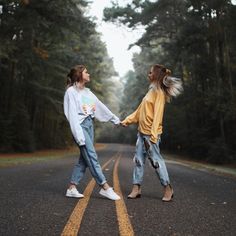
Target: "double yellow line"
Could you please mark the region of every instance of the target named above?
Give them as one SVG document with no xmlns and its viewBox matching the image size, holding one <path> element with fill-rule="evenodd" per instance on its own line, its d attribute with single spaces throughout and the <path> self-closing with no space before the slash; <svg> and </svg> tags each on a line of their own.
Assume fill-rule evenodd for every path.
<svg viewBox="0 0 236 236">
<path fill-rule="evenodd" d="M 116 161 L 113 172 L 113 183 L 115 191 L 116 191 L 121 198 L 121 200 L 117 201 L 115 201 L 116 206 L 116 210 L 119 228 L 120 235 L 123 236 L 133 236 L 134 234 L 134 232 L 128 215 L 127 210 L 123 197 L 120 186 L 119 182 L 118 171 L 118 167 L 121 156 L 119 156 L 119 157 Z"/>
<path fill-rule="evenodd" d="M 120 187 L 118 173 L 118 166 L 120 161 L 121 155 L 117 154 L 105 163 L 102 167 L 102 169 L 106 168 L 107 165 L 112 161 L 116 159 L 115 165 L 113 171 L 113 183 L 115 191 L 116 191 L 121 198 L 121 200 L 115 201 L 116 207 L 117 218 L 119 227 L 119 231 L 121 236 L 130 236 L 134 235 L 134 232 L 131 224 L 129 219 L 126 207 Z M 67 223 L 65 226 L 61 236 L 77 236 L 77 235 L 79 231 L 82 219 L 87 206 L 91 195 L 96 183 L 94 179 L 92 179 L 87 186 L 84 192 L 85 197 L 84 198 L 79 200 L 79 201 L 75 207 Z"/>
</svg>

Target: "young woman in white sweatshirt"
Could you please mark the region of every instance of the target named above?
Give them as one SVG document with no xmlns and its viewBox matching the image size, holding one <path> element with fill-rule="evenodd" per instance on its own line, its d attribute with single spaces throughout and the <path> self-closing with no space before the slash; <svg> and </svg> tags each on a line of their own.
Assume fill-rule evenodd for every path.
<svg viewBox="0 0 236 236">
<path fill-rule="evenodd" d="M 119 118 L 115 115 L 92 93 L 90 89 L 84 86 L 90 81 L 90 76 L 85 66 L 83 65 L 77 65 L 71 69 L 68 75 L 67 88 L 64 98 L 64 113 L 70 125 L 73 137 L 80 150 L 80 157 L 77 164 L 76 164 L 72 173 L 70 184 L 66 192 L 66 196 L 80 198 L 85 196 L 79 192 L 76 187 L 80 182 L 83 177 L 87 167 L 88 167 L 92 175 L 101 189 L 99 193 L 103 196 L 113 200 L 119 200 L 120 198 L 109 185 L 102 171 L 96 152 L 94 145 L 94 138 L 93 119 L 95 118 L 102 122 L 106 122 L 110 121 L 116 125 L 120 124 Z"/>
</svg>

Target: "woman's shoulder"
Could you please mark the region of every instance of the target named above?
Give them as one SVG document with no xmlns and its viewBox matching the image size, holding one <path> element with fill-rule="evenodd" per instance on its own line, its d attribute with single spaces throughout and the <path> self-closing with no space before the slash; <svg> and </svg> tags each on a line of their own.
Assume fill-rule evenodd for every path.
<svg viewBox="0 0 236 236">
<path fill-rule="evenodd" d="M 71 86 L 67 88 L 65 92 L 67 94 L 73 94 L 75 92 L 75 88 L 74 90 L 73 86 Z"/>
<path fill-rule="evenodd" d="M 68 87 L 65 93 L 71 95 L 86 94 L 91 96 L 95 96 L 94 94 L 89 88 L 85 87 L 85 88 L 81 90 L 74 87 L 75 86 L 72 86 Z"/>
<path fill-rule="evenodd" d="M 161 98 L 159 99 L 164 99 L 165 101 L 165 92 L 160 88 L 158 89 L 157 89 L 156 93 L 156 97 Z"/>
<path fill-rule="evenodd" d="M 157 94 L 163 94 L 164 96 L 164 90 L 159 87 L 155 86 L 151 87 L 152 92 L 153 92 Z"/>
<path fill-rule="evenodd" d="M 148 92 L 151 93 L 155 94 L 156 95 L 164 95 L 164 91 L 160 88 L 155 86 L 150 86 Z"/>
<path fill-rule="evenodd" d="M 85 87 L 86 88 L 81 89 L 77 89 L 75 86 L 71 86 L 67 88 L 66 92 L 69 93 L 81 93 L 85 92 L 89 93 L 90 91 L 90 89 Z"/>
<path fill-rule="evenodd" d="M 155 97 L 155 99 L 161 100 L 159 99 L 164 100 L 165 100 L 165 95 L 164 91 L 160 88 L 154 88 L 149 92 L 151 92 L 153 97 Z"/>
<path fill-rule="evenodd" d="M 69 96 L 70 97 L 76 97 L 79 96 L 77 95 L 81 93 L 73 86 L 69 86 L 71 87 L 68 87 L 65 93 L 65 95 Z"/>
</svg>

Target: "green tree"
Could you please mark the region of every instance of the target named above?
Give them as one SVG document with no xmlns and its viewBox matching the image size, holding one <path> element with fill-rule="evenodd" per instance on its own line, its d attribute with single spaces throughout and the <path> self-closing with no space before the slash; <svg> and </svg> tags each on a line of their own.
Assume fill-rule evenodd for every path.
<svg viewBox="0 0 236 236">
<path fill-rule="evenodd" d="M 0 15 L 0 71 L 1 75 L 0 84 L 0 127 L 4 127 L 4 131 L 0 135 L 0 150 L 5 151 L 30 151 L 36 149 L 64 147 L 71 141 L 71 135 L 63 113 L 62 105 L 65 88 L 66 76 L 70 68 L 76 64 L 86 64 L 94 79 L 91 84 L 91 88 L 97 92 L 101 98 L 106 94 L 107 88 L 103 89 L 102 85 L 110 75 L 115 74 L 112 62 L 108 56 L 104 43 L 101 42 L 100 36 L 96 31 L 96 26 L 92 19 L 84 15 L 88 5 L 88 1 L 70 0 L 44 0 L 40 1 L 34 0 L 25 0 L 11 1 L 0 1 L 1 10 Z"/>
<path fill-rule="evenodd" d="M 135 62 L 141 61 L 141 70 L 145 71 L 147 64 L 160 63 L 172 69 L 175 76 L 183 78 L 185 93 L 166 107 L 164 125 L 165 123 L 162 145 L 171 150 L 188 152 L 192 156 L 199 159 L 203 159 L 216 163 L 229 162 L 236 159 L 235 141 L 235 126 L 236 122 L 235 103 L 235 39 L 235 6 L 228 0 L 221 1 L 193 0 L 184 1 L 180 0 L 160 0 L 155 2 L 135 0 L 123 8 L 115 3 L 112 8 L 104 9 L 105 19 L 123 24 L 132 29 L 141 24 L 145 27 L 145 32 L 136 43 L 141 47 L 141 53 L 135 56 Z M 138 95 L 143 88 L 138 79 L 137 84 L 132 86 Z M 135 67 L 135 78 L 141 74 L 139 69 Z M 134 97 L 134 105 L 140 99 Z"/>
</svg>

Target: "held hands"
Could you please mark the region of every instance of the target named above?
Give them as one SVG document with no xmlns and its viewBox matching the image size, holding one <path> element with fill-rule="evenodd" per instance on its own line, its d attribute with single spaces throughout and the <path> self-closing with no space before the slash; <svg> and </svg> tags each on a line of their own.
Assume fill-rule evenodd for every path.
<svg viewBox="0 0 236 236">
<path fill-rule="evenodd" d="M 125 122 L 121 121 L 121 122 L 114 125 L 117 127 L 121 127 L 119 126 L 127 127 L 128 126 Z"/>
<path fill-rule="evenodd" d="M 120 123 L 123 127 L 127 127 L 128 126 L 126 122 L 125 121 L 125 120 L 121 121 Z"/>
<path fill-rule="evenodd" d="M 119 120 L 119 122 L 115 123 L 116 128 L 117 127 L 121 126 L 126 127 L 128 126 L 127 121 L 126 123 L 125 119 L 122 121 Z"/>
</svg>

